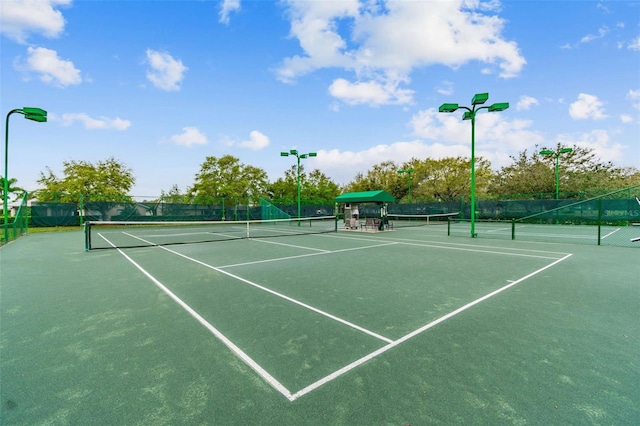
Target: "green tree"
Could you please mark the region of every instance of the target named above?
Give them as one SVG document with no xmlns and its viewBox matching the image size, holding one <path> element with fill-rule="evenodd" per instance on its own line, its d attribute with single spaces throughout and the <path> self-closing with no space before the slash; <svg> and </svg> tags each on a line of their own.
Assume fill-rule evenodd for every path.
<svg viewBox="0 0 640 426">
<path fill-rule="evenodd" d="M 164 190 L 161 190 L 161 200 L 167 203 L 181 203 L 185 204 L 188 203 L 189 199 L 188 195 L 182 193 L 178 185 L 174 184 L 169 191 L 165 192 Z"/>
<path fill-rule="evenodd" d="M 489 186 L 489 192 L 494 195 L 511 194 L 536 194 L 555 191 L 555 175 L 553 170 L 541 157 L 538 153 L 540 149 L 536 149 L 530 157 L 527 150 L 520 152 L 517 157 L 511 156 L 513 163 L 508 166 L 502 167 L 499 172 L 495 175 Z"/>
<path fill-rule="evenodd" d="M 8 198 L 10 198 L 11 194 L 14 194 L 15 196 L 14 200 L 22 196 L 25 191 L 24 189 L 16 185 L 17 179 L 13 178 L 10 178 L 7 183 L 8 185 Z M 4 198 L 4 186 L 5 182 L 4 177 L 0 177 L 0 198 Z"/>
<path fill-rule="evenodd" d="M 209 198 L 223 198 L 227 199 L 255 197 L 265 195 L 268 185 L 267 173 L 262 169 L 240 163 L 239 159 L 230 155 L 218 158 L 213 156 L 208 156 L 202 164 L 200 170 L 196 175 L 194 184 L 188 191 L 189 195 L 202 199 Z"/>
<path fill-rule="evenodd" d="M 308 176 L 307 179 L 302 187 L 302 194 L 306 194 L 307 200 L 328 201 L 332 202 L 340 193 L 340 187 L 327 176 L 318 169 L 314 169 Z"/>
<path fill-rule="evenodd" d="M 560 180 L 560 198 L 567 198 L 578 197 L 581 192 L 614 190 L 640 183 L 640 172 L 634 168 L 620 168 L 609 162 L 602 162 L 591 148 L 580 147 L 574 145 L 570 153 L 561 154 L 558 164 Z M 536 146 L 534 152 L 530 154 L 525 150 L 519 153 L 517 157 L 512 157 L 513 163 L 500 169 L 490 186 L 490 192 L 495 195 L 516 194 L 525 194 L 530 197 L 539 194 L 544 194 L 548 197 L 552 197 L 555 192 L 555 156 L 543 156 L 538 153 L 543 149 L 549 149 L 555 152 L 564 147 L 559 143 L 556 147 L 550 148 Z"/>
<path fill-rule="evenodd" d="M 360 172 L 357 173 L 353 181 L 346 185 L 345 191 L 350 192 L 384 190 L 390 193 L 396 198 L 400 198 L 404 195 L 402 187 L 406 185 L 405 178 L 399 176 L 397 172 L 399 168 L 397 163 L 389 160 L 376 164 L 364 174 Z M 409 191 L 405 187 L 404 191 Z"/>
<path fill-rule="evenodd" d="M 36 198 L 40 201 L 79 201 L 81 195 L 89 195 L 89 201 L 108 201 L 129 199 L 128 193 L 135 182 L 135 178 L 131 170 L 121 162 L 112 157 L 103 161 L 99 161 L 95 164 L 85 161 L 63 161 L 63 169 L 64 177 L 58 178 L 48 166 L 46 173 L 41 171 L 39 182 L 43 187 Z"/>
<path fill-rule="evenodd" d="M 301 200 L 330 202 L 340 193 L 339 185 L 334 182 L 318 169 L 314 169 L 311 173 L 307 174 L 304 170 L 304 166 L 300 165 L 300 174 Z M 284 178 L 279 178 L 269 186 L 269 192 L 273 199 L 291 202 L 297 202 L 297 165 L 292 165 L 290 169 L 286 170 Z"/>
<path fill-rule="evenodd" d="M 470 165 L 470 159 L 462 157 L 449 157 L 436 160 L 427 158 L 421 161 L 415 161 L 412 166 L 414 168 L 413 179 L 412 196 L 416 198 L 429 199 L 445 202 L 458 200 L 462 197 L 469 198 L 471 188 Z M 475 195 L 485 194 L 493 174 L 490 167 L 490 162 L 480 157 L 475 158 Z"/>
</svg>

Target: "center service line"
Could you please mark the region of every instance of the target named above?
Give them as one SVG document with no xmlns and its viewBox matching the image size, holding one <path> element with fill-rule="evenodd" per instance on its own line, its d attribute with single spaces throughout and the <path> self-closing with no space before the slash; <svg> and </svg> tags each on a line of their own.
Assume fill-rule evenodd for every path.
<svg viewBox="0 0 640 426">
<path fill-rule="evenodd" d="M 219 268 L 180 253 L 163 246 L 155 245 L 156 247 L 213 270 L 233 278 L 259 289 L 283 299 L 312 311 L 340 323 L 388 343 L 393 341 L 392 340 L 362 327 L 326 312 L 300 301 L 280 293 L 241 277 Z M 146 243 L 153 244 L 140 238 L 125 232 L 125 234 L 138 239 Z M 325 254 L 323 253 L 313 253 L 316 254 Z"/>
<path fill-rule="evenodd" d="M 476 305 L 496 295 L 557 264 L 569 258 L 573 254 L 569 254 L 564 257 L 554 262 L 500 288 L 467 304 L 408 334 L 373 352 L 334 372 L 314 383 L 293 394 L 290 400 L 293 401 L 302 396 L 314 390 L 353 369 L 393 348 L 431 328 Z"/>
</svg>

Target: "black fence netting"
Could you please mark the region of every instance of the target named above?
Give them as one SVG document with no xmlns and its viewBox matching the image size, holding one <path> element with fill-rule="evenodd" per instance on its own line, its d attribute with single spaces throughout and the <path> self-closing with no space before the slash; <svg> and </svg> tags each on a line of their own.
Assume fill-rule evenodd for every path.
<svg viewBox="0 0 640 426">
<path fill-rule="evenodd" d="M 66 226 L 80 225 L 80 219 L 77 203 L 36 202 L 31 204 L 31 225 L 37 227 Z"/>
</svg>

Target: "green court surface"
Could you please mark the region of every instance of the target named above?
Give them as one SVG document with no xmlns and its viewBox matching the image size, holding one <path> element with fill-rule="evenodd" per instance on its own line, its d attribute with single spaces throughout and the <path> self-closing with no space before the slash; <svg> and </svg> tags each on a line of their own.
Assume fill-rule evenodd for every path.
<svg viewBox="0 0 640 426">
<path fill-rule="evenodd" d="M 169 246 L 85 251 L 82 232 L 32 234 L 0 248 L 0 423 L 4 425 L 85 425 L 89 424 L 138 425 L 294 425 L 571 424 L 640 425 L 640 252 L 639 248 L 452 236 L 446 237 L 446 226 L 427 226 L 380 232 L 340 232 Z"/>
</svg>

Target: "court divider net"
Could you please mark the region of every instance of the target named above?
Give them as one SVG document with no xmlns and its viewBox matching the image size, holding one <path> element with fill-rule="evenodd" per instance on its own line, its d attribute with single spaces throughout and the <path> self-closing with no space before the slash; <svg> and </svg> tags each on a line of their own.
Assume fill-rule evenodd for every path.
<svg viewBox="0 0 640 426">
<path fill-rule="evenodd" d="M 387 220 L 393 228 L 410 227 L 430 225 L 446 225 L 451 220 L 455 219 L 459 216 L 459 212 L 452 213 L 430 214 L 387 214 Z"/>
<path fill-rule="evenodd" d="M 162 221 L 151 222 L 135 221 L 85 221 L 85 250 L 117 248 L 127 248 L 199 243 L 251 238 L 262 238 L 337 232 L 337 221 L 335 216 L 241 221 Z"/>
</svg>

